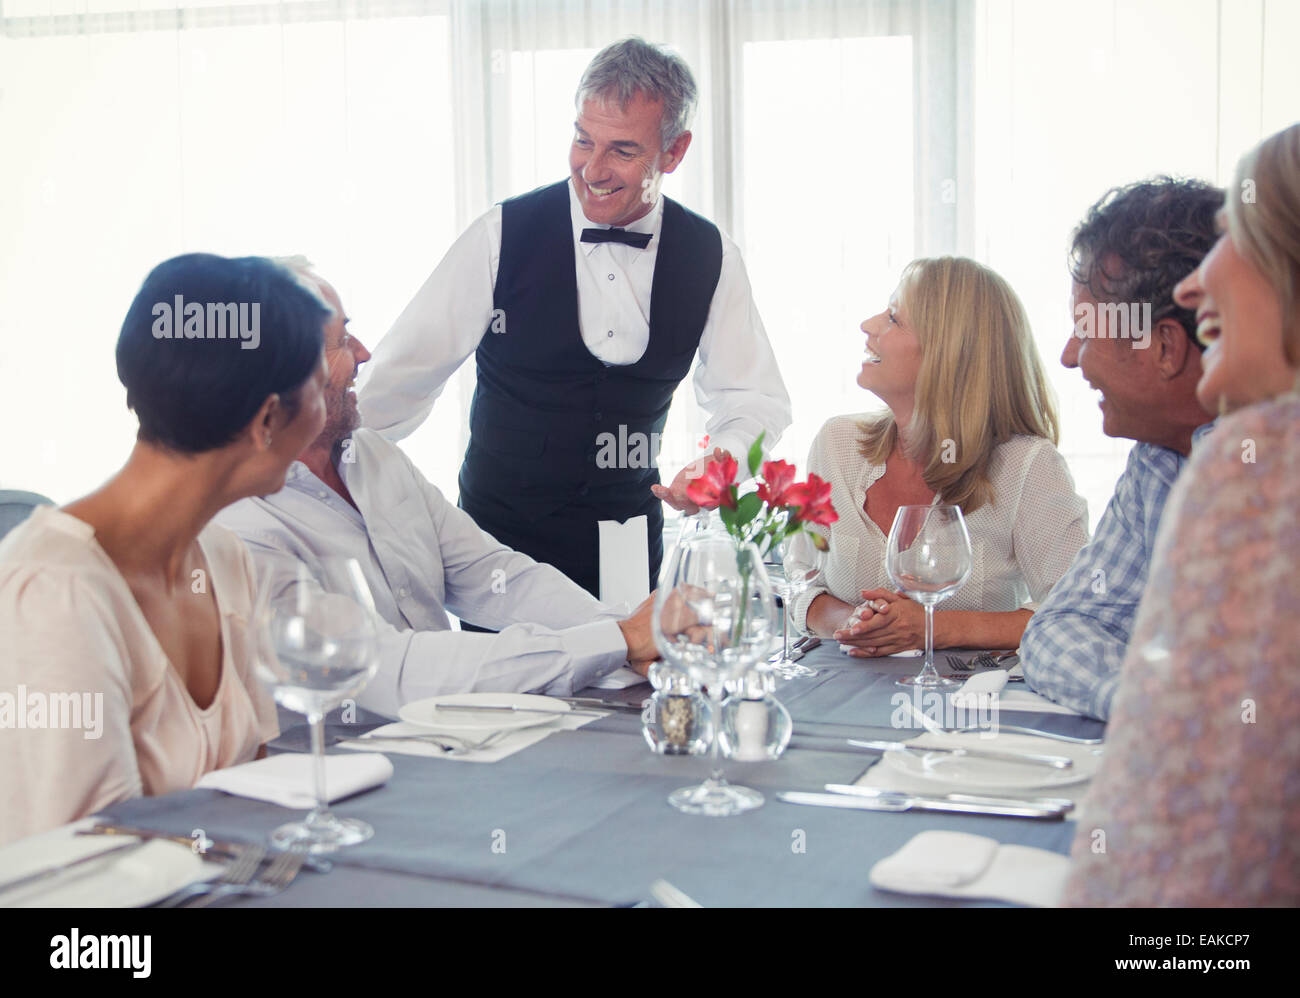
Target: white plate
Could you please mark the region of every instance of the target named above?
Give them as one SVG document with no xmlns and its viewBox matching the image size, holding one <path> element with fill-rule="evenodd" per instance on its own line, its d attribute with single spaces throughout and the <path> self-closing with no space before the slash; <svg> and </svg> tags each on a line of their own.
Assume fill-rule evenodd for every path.
<svg viewBox="0 0 1300 998">
<path fill-rule="evenodd" d="M 137 849 L 85 863 L 70 870 L 27 885 L 0 892 L 0 907 L 137 907 L 157 902 L 188 884 L 219 874 L 219 867 L 209 865 L 189 848 L 178 843 L 154 840 Z M 138 840 L 124 836 L 75 836 L 74 829 L 80 825 L 64 827 L 14 842 L 0 851 L 0 880 L 14 879 Z"/>
<path fill-rule="evenodd" d="M 401 720 L 435 732 L 492 731 L 533 727 L 549 723 L 557 719 L 556 711 L 570 711 L 572 706 L 565 701 L 539 695 L 498 693 L 466 693 L 437 696 L 407 704 L 398 711 Z M 472 705 L 509 705 L 546 711 L 542 713 L 502 711 L 438 710 L 439 704 Z"/>
<path fill-rule="evenodd" d="M 929 744 L 1065 756 L 1073 760 L 1073 766 L 1068 769 L 1054 769 L 1044 765 L 1007 762 L 937 752 L 922 754 L 917 751 L 884 753 L 883 763 L 895 771 L 948 792 L 964 790 L 992 791 L 1042 789 L 1072 785 L 1093 778 L 1101 761 L 1100 746 L 1074 745 L 1030 737 L 1004 734 L 988 739 L 973 735 L 926 736 L 912 743 L 921 748 Z"/>
</svg>

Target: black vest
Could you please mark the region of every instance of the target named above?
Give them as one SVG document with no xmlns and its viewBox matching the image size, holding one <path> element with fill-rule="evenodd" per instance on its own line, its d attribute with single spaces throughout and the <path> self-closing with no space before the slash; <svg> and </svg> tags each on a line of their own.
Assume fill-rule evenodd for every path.
<svg viewBox="0 0 1300 998">
<path fill-rule="evenodd" d="M 664 428 L 672 395 L 693 362 L 720 274 L 722 251 L 720 232 L 713 224 L 665 197 L 653 283 L 648 347 L 635 364 L 608 367 L 590 353 L 581 337 L 568 180 L 502 202 L 502 248 L 494 292 L 494 316 L 476 351 L 477 385 L 470 412 L 471 437 L 460 475 L 462 504 L 491 533 L 495 522 L 535 520 L 571 504 L 597 510 L 599 519 L 625 519 L 654 502 L 648 487 L 660 479 L 648 442 Z M 644 434 L 640 455 L 629 445 L 632 462 L 645 453 L 649 467 L 605 467 L 622 442 L 636 442 L 635 434 Z"/>
</svg>

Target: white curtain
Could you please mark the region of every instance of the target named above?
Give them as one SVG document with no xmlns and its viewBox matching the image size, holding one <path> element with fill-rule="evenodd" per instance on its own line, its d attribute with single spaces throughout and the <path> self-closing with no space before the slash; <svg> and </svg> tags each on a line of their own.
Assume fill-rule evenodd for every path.
<svg viewBox="0 0 1300 998">
<path fill-rule="evenodd" d="M 716 221 L 741 244 L 755 294 L 795 403 L 795 419 L 778 452 L 802 466 L 812 437 L 827 417 L 875 405 L 854 383 L 863 345 L 858 323 L 881 308 L 904 265 L 918 255 L 968 253 L 1000 270 L 1024 297 L 1063 404 L 1066 452 L 1096 520 L 1127 449 L 1100 436 L 1095 401 L 1056 360 L 1069 327 L 1064 254 L 1071 226 L 1104 189 L 1155 172 L 1183 172 L 1225 182 L 1240 151 L 1300 115 L 1300 71 L 1287 46 L 1300 34 L 1300 6 L 1283 0 L 1131 0 L 1122 4 L 1027 0 L 294 0 L 269 4 L 202 0 L 0 0 L 0 319 L 8 444 L 0 461 L 0 486 L 33 489 L 65 502 L 93 488 L 126 457 L 134 426 L 113 371 L 113 343 L 126 306 L 149 267 L 178 252 L 306 254 L 339 289 L 357 334 L 373 347 L 462 228 L 495 201 L 565 175 L 577 77 L 596 49 L 628 33 L 674 45 L 693 66 L 702 95 L 692 148 L 664 192 Z M 469 362 L 407 448 L 433 481 L 454 497 L 473 373 Z M 672 470 L 694 455 L 704 425 L 687 380 L 673 408 L 661 463 Z"/>
</svg>

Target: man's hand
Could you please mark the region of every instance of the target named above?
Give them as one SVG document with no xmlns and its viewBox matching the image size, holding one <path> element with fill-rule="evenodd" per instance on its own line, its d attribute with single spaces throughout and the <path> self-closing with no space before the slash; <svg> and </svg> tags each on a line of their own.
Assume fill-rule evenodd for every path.
<svg viewBox="0 0 1300 998">
<path fill-rule="evenodd" d="M 618 622 L 628 648 L 628 666 L 642 675 L 646 674 L 650 665 L 660 657 L 654 644 L 650 626 L 655 594 L 651 594 L 628 618 Z"/>
<path fill-rule="evenodd" d="M 692 515 L 700 511 L 700 507 L 687 497 L 686 490 L 689 483 L 703 475 L 710 461 L 722 462 L 729 456 L 729 452 L 716 447 L 712 456 L 703 456 L 685 467 L 675 477 L 670 486 L 656 485 L 651 486 L 651 490 L 654 495 L 676 510 Z"/>
<path fill-rule="evenodd" d="M 844 627 L 834 633 L 833 638 L 843 644 L 853 646 L 848 653 L 851 657 L 865 658 L 886 656 L 902 651 L 924 647 L 925 626 L 924 609 L 920 604 L 903 595 L 884 589 L 861 591 L 864 603 L 857 608 Z"/>
</svg>

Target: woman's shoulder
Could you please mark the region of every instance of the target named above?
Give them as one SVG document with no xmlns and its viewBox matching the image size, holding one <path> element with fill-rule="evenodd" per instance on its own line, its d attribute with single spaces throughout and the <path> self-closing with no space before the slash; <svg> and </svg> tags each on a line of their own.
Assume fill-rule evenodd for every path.
<svg viewBox="0 0 1300 998">
<path fill-rule="evenodd" d="M 1198 442 L 1170 500 L 1169 509 L 1188 509 L 1193 516 L 1216 521 L 1225 517 L 1236 518 L 1245 506 L 1251 509 L 1251 518 L 1261 521 L 1278 519 L 1289 524 L 1293 516 L 1293 502 L 1300 487 L 1300 476 L 1294 472 L 1300 461 L 1300 434 L 1295 431 L 1300 418 L 1300 395 L 1291 393 L 1253 405 L 1219 419 L 1213 430 Z"/>
<path fill-rule="evenodd" d="M 1221 463 L 1224 458 L 1230 458 L 1227 467 L 1238 472 L 1249 470 L 1246 466 L 1263 464 L 1283 466 L 1289 464 L 1300 449 L 1300 433 L 1295 432 L 1300 420 L 1300 394 L 1290 392 L 1281 396 L 1246 407 L 1219 419 L 1213 429 L 1193 449 L 1192 464 Z"/>
<path fill-rule="evenodd" d="M 52 507 L 43 507 L 9 533 L 0 545 L 0 632 L 6 633 L 6 654 L 0 673 L 8 667 L 29 678 L 87 674 L 114 675 L 124 683 L 131 668 L 128 651 L 140 637 L 131 633 L 134 599 L 120 574 L 95 543 L 91 526 Z"/>
<path fill-rule="evenodd" d="M 860 448 L 864 435 L 864 424 L 873 415 L 869 413 L 834 415 L 822 425 L 814 439 L 813 450 L 826 455 L 850 455 L 860 460 Z"/>
<path fill-rule="evenodd" d="M 1057 447 L 1051 440 L 1041 436 L 1018 434 L 998 443 L 991 452 L 989 462 L 989 479 L 996 483 L 1001 479 L 1023 480 L 1031 468 L 1069 471 L 1067 462 Z"/>
<path fill-rule="evenodd" d="M 100 585 L 107 581 L 120 580 L 120 575 L 96 543 L 94 529 L 91 525 L 51 505 L 36 508 L 29 517 L 9 532 L 0 543 L 0 578 L 8 580 L 39 575 L 63 580 L 69 585 L 78 583 Z"/>
</svg>

